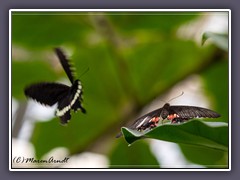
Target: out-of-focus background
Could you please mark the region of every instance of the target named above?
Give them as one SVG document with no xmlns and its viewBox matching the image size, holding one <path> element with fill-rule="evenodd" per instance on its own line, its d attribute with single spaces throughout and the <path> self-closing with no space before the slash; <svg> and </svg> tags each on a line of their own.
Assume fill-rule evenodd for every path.
<svg viewBox="0 0 240 180">
<path fill-rule="evenodd" d="M 51 157 L 58 159 L 70 158 L 67 164 L 43 165 L 27 163 L 12 163 L 13 167 L 21 167 L 36 168 L 40 167 L 89 168 L 146 168 L 150 167 L 171 168 L 183 168 L 228 167 L 228 153 L 217 150 L 151 139 L 140 140 L 129 146 L 123 138 L 116 139 L 115 137 L 123 126 L 132 122 L 136 118 L 164 105 L 164 103 L 184 92 L 184 95 L 172 100 L 170 104 L 192 105 L 213 109 L 221 114 L 221 118 L 215 119 L 205 119 L 209 121 L 228 122 L 228 96 L 229 92 L 228 51 L 209 39 L 202 46 L 202 37 L 205 32 L 212 32 L 222 34 L 228 34 L 228 12 L 222 12 L 66 12 L 13 12 L 11 28 L 12 48 L 12 157 L 33 157 L 37 159 L 47 159 Z M 72 118 L 67 126 L 60 125 L 59 118 L 53 116 L 56 106 L 46 107 L 26 98 L 24 94 L 24 87 L 36 82 L 59 82 L 71 85 L 53 50 L 54 47 L 62 47 L 75 66 L 77 74 L 83 85 L 83 105 L 87 111 L 86 116 L 80 112 L 72 114 Z"/>
</svg>

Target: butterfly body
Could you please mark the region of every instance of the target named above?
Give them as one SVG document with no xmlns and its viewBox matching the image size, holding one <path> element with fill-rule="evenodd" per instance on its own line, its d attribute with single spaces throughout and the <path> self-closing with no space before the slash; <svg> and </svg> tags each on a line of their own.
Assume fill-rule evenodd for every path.
<svg viewBox="0 0 240 180">
<path fill-rule="evenodd" d="M 51 82 L 45 82 L 33 84 L 26 88 L 24 92 L 26 96 L 31 98 L 42 104 L 46 105 L 51 106 L 57 103 L 57 108 L 55 114 L 56 116 L 60 117 L 61 121 L 62 124 L 66 124 L 71 118 L 70 110 L 71 111 L 72 110 L 76 111 L 81 110 L 84 114 L 87 111 L 83 108 L 81 104 L 82 100 L 82 86 L 80 80 L 75 80 L 71 67 L 67 59 L 61 49 L 57 48 L 56 47 L 55 51 L 69 79 L 72 84 L 73 85 L 69 86 L 63 84 Z"/>
</svg>

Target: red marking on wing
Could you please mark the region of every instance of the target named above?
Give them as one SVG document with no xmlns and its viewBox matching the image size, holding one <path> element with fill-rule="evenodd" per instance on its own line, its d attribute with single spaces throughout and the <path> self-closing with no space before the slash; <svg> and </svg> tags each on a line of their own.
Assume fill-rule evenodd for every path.
<svg viewBox="0 0 240 180">
<path fill-rule="evenodd" d="M 167 116 L 167 119 L 170 120 L 175 120 L 173 119 L 180 117 L 176 114 L 171 114 Z"/>
<path fill-rule="evenodd" d="M 157 125 L 159 121 L 159 117 L 154 117 L 149 121 L 154 124 L 149 125 L 152 127 L 152 128 L 157 126 Z"/>
</svg>

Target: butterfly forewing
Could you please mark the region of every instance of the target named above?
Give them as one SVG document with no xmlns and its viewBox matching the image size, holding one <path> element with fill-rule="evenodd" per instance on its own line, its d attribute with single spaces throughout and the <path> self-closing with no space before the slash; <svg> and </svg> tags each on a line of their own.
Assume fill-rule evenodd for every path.
<svg viewBox="0 0 240 180">
<path fill-rule="evenodd" d="M 192 106 L 170 106 L 169 109 L 169 114 L 176 114 L 180 117 L 179 118 L 187 119 L 196 118 L 216 118 L 221 116 L 217 113 L 211 110 L 205 108 Z"/>
<path fill-rule="evenodd" d="M 34 84 L 26 88 L 24 92 L 26 96 L 33 99 L 42 104 L 51 106 L 58 102 L 60 100 L 65 96 L 67 95 L 69 90 L 70 90 L 70 87 L 63 84 L 55 83 L 50 83 L 44 82 L 46 83 L 40 83 Z"/>
<path fill-rule="evenodd" d="M 73 68 L 70 64 L 70 62 L 66 57 L 62 50 L 59 48 L 55 48 L 56 55 L 57 55 L 59 59 L 61 64 L 67 75 L 72 84 L 74 83 L 74 78 L 75 80 L 72 69 Z"/>
</svg>

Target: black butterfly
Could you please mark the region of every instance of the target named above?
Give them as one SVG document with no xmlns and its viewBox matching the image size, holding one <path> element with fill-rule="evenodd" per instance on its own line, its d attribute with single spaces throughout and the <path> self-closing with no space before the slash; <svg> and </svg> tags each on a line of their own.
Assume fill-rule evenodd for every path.
<svg viewBox="0 0 240 180">
<path fill-rule="evenodd" d="M 169 103 L 166 103 L 163 107 L 150 112 L 139 118 L 129 127 L 132 129 L 136 129 L 134 130 L 142 131 L 147 129 L 151 129 L 157 126 L 159 121 L 162 120 L 166 119 L 171 121 L 171 123 L 179 123 L 195 118 L 217 118 L 221 115 L 211 110 L 205 108 L 192 106 L 172 106 L 171 107 Z M 119 134 L 115 137 L 119 137 L 122 135 L 120 134 Z"/>
<path fill-rule="evenodd" d="M 73 109 L 75 112 L 80 109 L 84 114 L 87 111 L 83 108 L 81 104 L 82 100 L 82 86 L 80 80 L 75 80 L 72 69 L 72 67 L 64 54 L 60 48 L 55 48 L 55 52 L 59 59 L 61 64 L 67 75 L 72 84 L 72 86 L 70 87 L 66 85 L 58 83 L 51 82 L 44 82 L 31 85 L 24 90 L 26 96 L 33 99 L 42 104 L 51 106 L 57 103 L 57 108 L 55 114 L 56 116 L 60 117 L 61 121 L 62 124 L 66 124 L 71 118 L 70 110 Z"/>
</svg>

